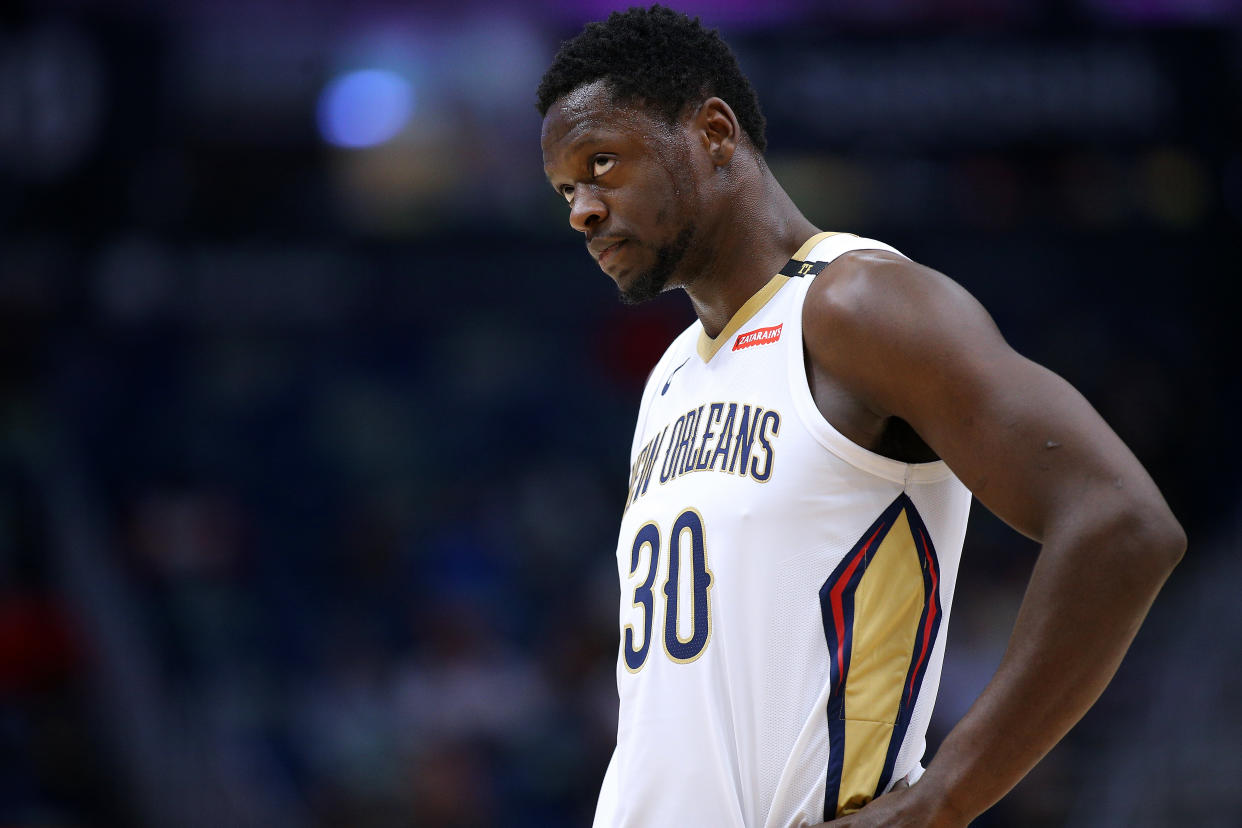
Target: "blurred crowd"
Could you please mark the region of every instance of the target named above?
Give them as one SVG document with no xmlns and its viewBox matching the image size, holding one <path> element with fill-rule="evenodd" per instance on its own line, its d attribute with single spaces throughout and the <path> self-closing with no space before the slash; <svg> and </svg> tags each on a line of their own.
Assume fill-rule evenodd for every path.
<svg viewBox="0 0 1242 828">
<path fill-rule="evenodd" d="M 682 295 L 623 309 L 565 222 L 564 206 L 542 180 L 533 89 L 559 42 L 612 4 L 117 2 L 49 0 L 0 15 L 0 823 L 27 826 L 574 826 L 588 824 L 614 738 L 617 579 L 613 554 L 639 388 L 665 343 L 693 318 Z M 769 116 L 770 165 L 815 224 L 877 237 L 960 281 L 986 304 L 1013 345 L 1080 388 L 1152 472 L 1189 532 L 1191 548 L 1100 706 L 980 826 L 1232 825 L 1239 805 L 1242 605 L 1236 600 L 1242 509 L 1236 478 L 1238 375 L 1232 354 L 1242 232 L 1242 13 L 1234 1 L 845 2 L 672 3 L 723 27 Z M 995 669 L 1037 548 L 976 507 L 966 548 L 929 755 Z"/>
</svg>

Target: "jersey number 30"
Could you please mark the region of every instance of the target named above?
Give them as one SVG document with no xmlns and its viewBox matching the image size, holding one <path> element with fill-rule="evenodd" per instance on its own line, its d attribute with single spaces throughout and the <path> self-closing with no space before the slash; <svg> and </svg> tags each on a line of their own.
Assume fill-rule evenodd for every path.
<svg viewBox="0 0 1242 828">
<path fill-rule="evenodd" d="M 713 579 L 707 564 L 705 533 L 701 515 L 695 509 L 686 509 L 674 521 L 669 539 L 667 578 L 664 587 L 664 649 L 670 659 L 681 664 L 696 660 L 706 648 L 711 635 L 710 591 Z M 627 623 L 624 628 L 624 656 L 627 668 L 632 672 L 639 671 L 647 660 L 650 646 L 655 605 L 653 586 L 658 573 L 661 550 L 661 530 L 655 522 L 648 522 L 638 530 L 631 552 L 630 576 L 636 573 L 645 547 L 648 553 L 648 564 L 645 580 L 634 589 L 633 606 L 642 609 L 643 621 L 642 644 L 635 648 L 635 628 Z M 679 610 L 686 605 L 682 601 L 682 589 L 689 589 L 690 633 L 683 637 L 679 628 Z M 683 573 L 683 564 L 688 564 L 690 570 Z"/>
</svg>

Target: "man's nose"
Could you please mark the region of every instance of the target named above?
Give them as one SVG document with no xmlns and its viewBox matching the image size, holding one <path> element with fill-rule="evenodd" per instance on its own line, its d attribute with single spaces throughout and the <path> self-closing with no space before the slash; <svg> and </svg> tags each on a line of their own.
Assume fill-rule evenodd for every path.
<svg viewBox="0 0 1242 828">
<path fill-rule="evenodd" d="M 585 232 L 589 229 L 601 223 L 607 218 L 608 212 L 606 206 L 591 187 L 577 186 L 571 204 L 569 220 L 572 227 L 581 232 Z"/>
</svg>

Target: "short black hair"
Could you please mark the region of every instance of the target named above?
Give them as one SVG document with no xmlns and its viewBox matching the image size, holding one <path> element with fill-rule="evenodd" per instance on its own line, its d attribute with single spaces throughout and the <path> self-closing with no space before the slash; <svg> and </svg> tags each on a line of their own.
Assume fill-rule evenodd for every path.
<svg viewBox="0 0 1242 828">
<path fill-rule="evenodd" d="M 646 9 L 637 7 L 611 14 L 606 21 L 589 23 L 577 36 L 563 43 L 538 86 L 538 110 L 542 116 L 561 98 L 578 88 L 604 78 L 620 101 L 634 102 L 654 109 L 672 124 L 682 116 L 688 105 L 716 96 L 727 102 L 737 116 L 740 125 L 760 154 L 766 151 L 765 121 L 755 91 L 739 67 L 735 56 L 716 30 L 705 29 L 698 18 L 692 18 L 658 4 Z"/>
</svg>

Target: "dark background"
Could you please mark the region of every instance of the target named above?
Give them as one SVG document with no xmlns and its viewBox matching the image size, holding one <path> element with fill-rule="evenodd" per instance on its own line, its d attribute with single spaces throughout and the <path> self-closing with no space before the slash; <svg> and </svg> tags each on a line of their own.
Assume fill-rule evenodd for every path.
<svg viewBox="0 0 1242 828">
<path fill-rule="evenodd" d="M 51 1 L 7 6 L 0 23 L 0 823 L 16 826 L 564 826 L 588 824 L 615 732 L 616 585 L 613 552 L 640 384 L 667 341 L 692 318 L 682 295 L 623 310 L 567 225 L 565 206 L 542 180 L 534 90 L 558 43 L 613 3 Z M 1242 580 L 1236 360 L 1242 213 L 1242 17 L 1232 0 L 812 1 L 674 3 L 721 27 L 757 87 L 769 121 L 770 166 L 816 225 L 879 238 L 964 283 L 991 311 L 1013 345 L 1074 382 L 1146 464 L 1187 529 L 1191 546 L 1102 702 L 979 826 L 1232 826 L 1242 805 Z M 1036 548 L 977 507 L 968 537 L 930 753 L 998 663 Z"/>
</svg>

